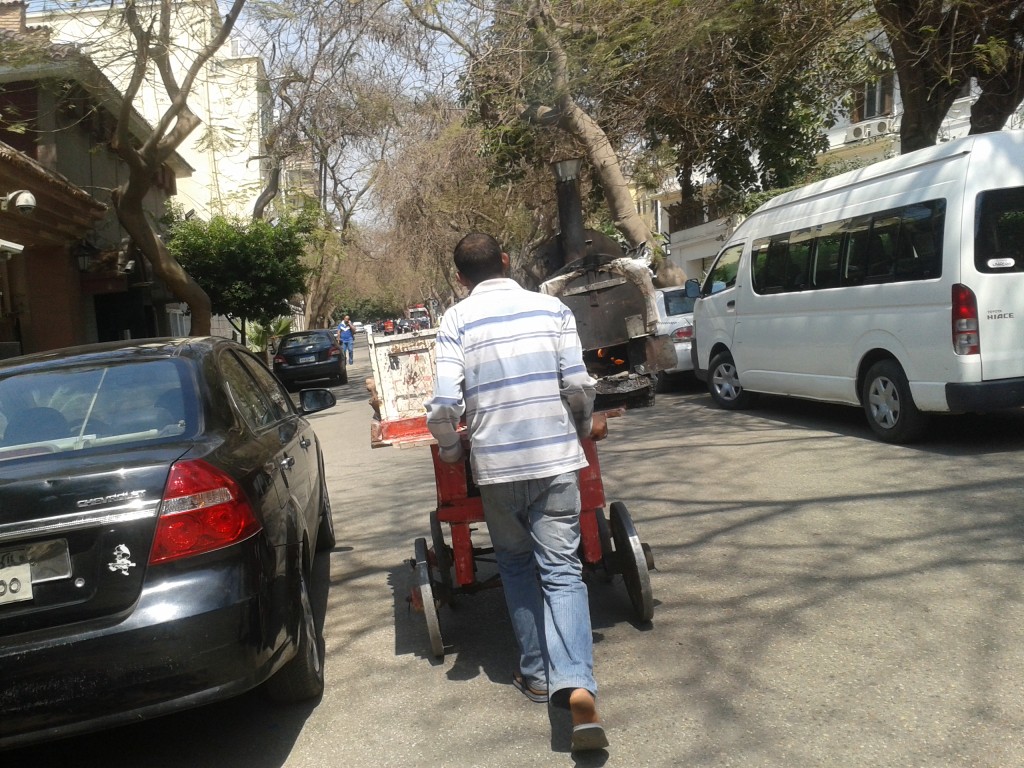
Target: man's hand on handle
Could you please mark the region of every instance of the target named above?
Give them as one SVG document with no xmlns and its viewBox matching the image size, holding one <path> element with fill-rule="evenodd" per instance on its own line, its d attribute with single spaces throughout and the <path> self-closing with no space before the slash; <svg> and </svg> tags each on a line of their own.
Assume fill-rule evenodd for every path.
<svg viewBox="0 0 1024 768">
<path fill-rule="evenodd" d="M 469 451 L 470 445 L 468 432 L 464 427 L 460 427 L 459 431 L 460 442 L 449 451 L 439 450 L 438 455 L 443 462 L 450 464 L 456 464 L 464 460 Z"/>
<path fill-rule="evenodd" d="M 598 441 L 604 439 L 608 433 L 607 419 L 623 416 L 624 410 L 622 407 L 606 411 L 595 412 L 592 417 L 592 428 L 589 436 L 591 440 Z"/>
</svg>

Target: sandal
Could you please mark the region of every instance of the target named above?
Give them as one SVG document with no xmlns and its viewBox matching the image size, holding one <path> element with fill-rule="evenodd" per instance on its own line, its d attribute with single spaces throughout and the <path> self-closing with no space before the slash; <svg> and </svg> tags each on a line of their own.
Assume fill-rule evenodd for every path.
<svg viewBox="0 0 1024 768">
<path fill-rule="evenodd" d="M 520 673 L 517 672 L 512 675 L 512 682 L 515 688 L 522 692 L 527 698 L 536 703 L 546 703 L 548 700 L 548 690 L 545 688 L 538 688 L 526 682 Z"/>
<path fill-rule="evenodd" d="M 571 751 L 587 751 L 603 749 L 609 747 L 609 742 L 601 722 L 578 724 L 572 730 Z"/>
</svg>

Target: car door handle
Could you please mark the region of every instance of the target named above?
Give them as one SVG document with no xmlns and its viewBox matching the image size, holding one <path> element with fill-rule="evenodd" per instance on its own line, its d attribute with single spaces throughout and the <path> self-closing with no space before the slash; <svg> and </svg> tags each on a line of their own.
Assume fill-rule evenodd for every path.
<svg viewBox="0 0 1024 768">
<path fill-rule="evenodd" d="M 727 310 L 728 309 L 733 309 L 735 306 L 735 300 L 731 300 L 726 303 Z"/>
<path fill-rule="evenodd" d="M 300 437 L 299 445 L 304 449 L 308 449 L 312 442 L 304 436 Z"/>
<path fill-rule="evenodd" d="M 295 463 L 295 458 L 288 456 L 284 457 L 286 458 L 281 459 L 279 463 L 282 469 L 289 469 L 293 467 Z"/>
</svg>

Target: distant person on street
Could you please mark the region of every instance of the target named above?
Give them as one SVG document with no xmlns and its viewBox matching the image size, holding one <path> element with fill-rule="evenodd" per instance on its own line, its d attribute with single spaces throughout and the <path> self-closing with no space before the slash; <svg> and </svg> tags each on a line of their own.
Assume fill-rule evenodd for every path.
<svg viewBox="0 0 1024 768">
<path fill-rule="evenodd" d="M 534 702 L 568 703 L 573 719 L 572 750 L 602 749 L 609 744 L 597 711 L 588 595 L 579 558 L 581 502 L 577 472 L 588 464 L 579 437 L 602 438 L 608 430 L 603 414 L 593 415 L 595 383 L 585 368 L 574 316 L 558 298 L 525 290 L 507 276 L 510 260 L 492 236 L 475 232 L 464 237 L 453 251 L 458 281 L 472 292 L 444 314 L 437 335 L 435 392 L 427 407 L 427 425 L 438 443 L 440 459 L 453 464 L 464 459 L 464 449 L 458 426 L 465 416 L 473 477 L 479 488 L 485 519 L 500 571 L 506 601 L 520 653 L 519 666 L 513 675 L 513 685 Z"/>
<path fill-rule="evenodd" d="M 355 332 L 351 322 L 349 316 L 345 315 L 338 327 L 339 341 L 343 349 L 343 353 L 347 355 L 348 365 L 353 364 L 354 354 L 354 336 Z"/>
</svg>

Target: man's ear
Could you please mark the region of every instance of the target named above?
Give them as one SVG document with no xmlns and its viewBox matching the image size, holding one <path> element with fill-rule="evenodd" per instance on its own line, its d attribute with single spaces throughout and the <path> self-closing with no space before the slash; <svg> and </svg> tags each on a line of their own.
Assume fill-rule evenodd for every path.
<svg viewBox="0 0 1024 768">
<path fill-rule="evenodd" d="M 502 252 L 501 257 L 502 262 L 503 274 L 506 276 L 510 273 L 510 256 L 506 253 Z"/>
<path fill-rule="evenodd" d="M 467 279 L 461 272 L 462 271 L 457 271 L 456 276 L 458 282 L 463 286 L 471 290 L 473 286 L 472 282 Z"/>
</svg>

